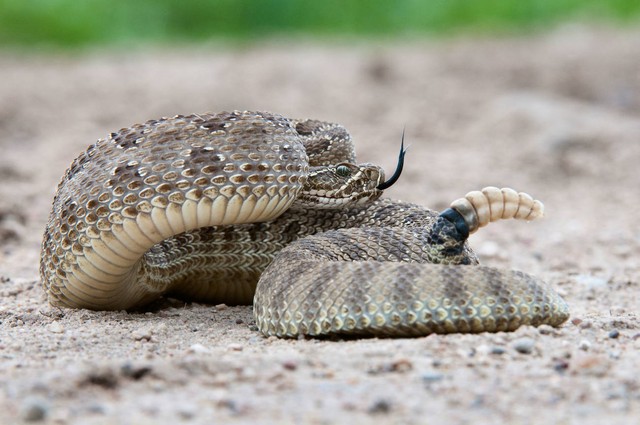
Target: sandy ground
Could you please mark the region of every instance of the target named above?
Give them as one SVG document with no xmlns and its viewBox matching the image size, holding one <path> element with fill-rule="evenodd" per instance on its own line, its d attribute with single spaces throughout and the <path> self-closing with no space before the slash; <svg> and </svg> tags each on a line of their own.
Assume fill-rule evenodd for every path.
<svg viewBox="0 0 640 425">
<path fill-rule="evenodd" d="M 568 28 L 537 37 L 372 44 L 275 43 L 266 45 L 60 55 L 0 54 L 0 423 L 39 421 L 58 424 L 227 423 L 301 424 L 366 423 L 640 424 L 640 220 L 640 32 Z M 546 203 L 547 218 L 535 223 L 506 222 L 491 225 L 471 238 L 484 264 L 525 270 L 552 282 L 571 305 L 572 319 L 560 328 L 523 328 L 514 333 L 432 336 L 418 339 L 334 341 L 264 339 L 255 331 L 250 307 L 207 306 L 167 300 L 146 311 L 133 313 L 60 310 L 47 305 L 38 278 L 39 243 L 57 182 L 69 163 L 85 146 L 114 130 L 161 115 L 234 109 L 266 109 L 294 117 L 311 117 L 343 123 L 354 135 L 362 160 L 393 168 L 403 125 L 411 146 L 402 180 L 387 195 L 440 209 L 466 192 L 489 185 L 510 186 L 533 194 Z"/>
</svg>

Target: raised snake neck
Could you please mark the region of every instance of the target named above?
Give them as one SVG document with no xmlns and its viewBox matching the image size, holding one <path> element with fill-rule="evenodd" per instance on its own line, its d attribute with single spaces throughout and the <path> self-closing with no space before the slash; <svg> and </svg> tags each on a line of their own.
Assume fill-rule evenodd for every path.
<svg viewBox="0 0 640 425">
<path fill-rule="evenodd" d="M 250 303 L 255 292 L 254 310 L 257 324 L 263 334 L 285 336 L 342 334 L 369 335 L 420 335 L 436 332 L 469 332 L 511 330 L 523 324 L 560 324 L 568 318 L 566 303 L 543 282 L 522 273 L 479 267 L 464 267 L 478 262 L 466 245 L 467 234 L 490 221 L 516 216 L 519 207 L 533 218 L 533 201 L 512 191 L 491 190 L 440 214 L 416 205 L 378 199 L 383 173 L 370 164 L 354 165 L 355 154 L 349 134 L 339 125 L 310 120 L 294 121 L 269 113 L 233 112 L 162 119 L 124 129 L 96 143 L 74 162 L 61 181 L 43 241 L 41 274 L 50 302 L 57 305 L 103 309 L 123 309 L 139 306 L 163 294 L 205 302 Z M 494 212 L 499 203 L 505 214 Z M 490 211 L 477 211 L 486 204 Z M 516 209 L 507 215 L 508 205 Z"/>
</svg>

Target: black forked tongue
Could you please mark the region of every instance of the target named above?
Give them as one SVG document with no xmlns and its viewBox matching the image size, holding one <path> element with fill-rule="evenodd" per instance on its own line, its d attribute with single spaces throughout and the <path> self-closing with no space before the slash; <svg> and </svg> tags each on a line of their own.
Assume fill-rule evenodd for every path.
<svg viewBox="0 0 640 425">
<path fill-rule="evenodd" d="M 392 186 L 399 178 L 402 172 L 406 150 L 404 147 L 404 129 L 402 135 L 401 147 L 399 155 L 396 169 L 393 175 L 389 179 L 382 183 L 377 186 L 377 189 L 384 190 Z"/>
</svg>

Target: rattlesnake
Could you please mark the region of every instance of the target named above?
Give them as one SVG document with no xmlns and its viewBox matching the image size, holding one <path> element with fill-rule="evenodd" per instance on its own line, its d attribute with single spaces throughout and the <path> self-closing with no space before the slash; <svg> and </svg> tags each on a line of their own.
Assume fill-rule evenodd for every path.
<svg viewBox="0 0 640 425">
<path fill-rule="evenodd" d="M 393 178 L 385 182 L 382 168 L 369 164 L 356 165 L 352 139 L 342 126 L 313 120 L 291 120 L 272 113 L 237 111 L 163 118 L 123 129 L 93 144 L 72 163 L 59 185 L 43 240 L 40 273 L 49 300 L 53 305 L 95 309 L 131 309 L 164 295 L 211 303 L 252 304 L 257 325 L 262 334 L 284 336 L 356 335 L 397 336 L 437 333 L 513 330 L 522 324 L 558 326 L 569 318 L 566 304 L 546 283 L 523 273 L 480 266 L 466 242 L 468 235 L 491 221 L 506 218 L 533 219 L 542 214 L 542 204 L 523 193 L 493 187 L 470 193 L 440 214 L 417 205 L 379 198 L 383 190 L 397 179 L 403 160 Z"/>
</svg>

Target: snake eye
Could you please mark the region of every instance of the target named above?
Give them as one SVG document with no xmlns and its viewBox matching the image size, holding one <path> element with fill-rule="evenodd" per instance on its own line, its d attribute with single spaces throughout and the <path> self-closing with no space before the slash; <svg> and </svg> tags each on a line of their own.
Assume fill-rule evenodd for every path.
<svg viewBox="0 0 640 425">
<path fill-rule="evenodd" d="M 336 173 L 338 176 L 345 177 L 349 177 L 351 174 L 351 170 L 348 166 L 344 165 L 338 165 L 336 169 Z"/>
</svg>

